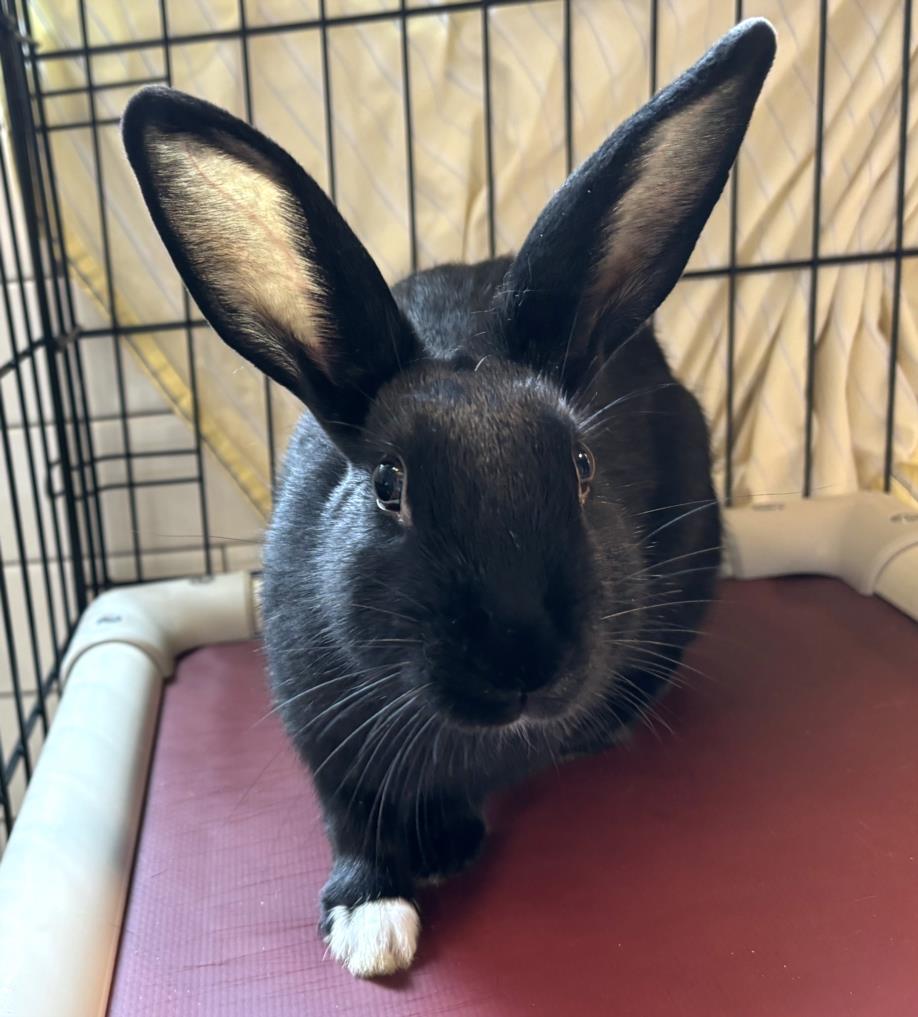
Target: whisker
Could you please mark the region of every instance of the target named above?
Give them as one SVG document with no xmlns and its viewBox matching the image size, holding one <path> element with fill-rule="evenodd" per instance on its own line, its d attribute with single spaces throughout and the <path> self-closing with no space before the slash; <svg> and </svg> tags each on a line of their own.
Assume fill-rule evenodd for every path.
<svg viewBox="0 0 918 1017">
<path fill-rule="evenodd" d="M 312 773 L 315 778 L 332 758 L 354 738 L 369 726 L 381 723 L 384 717 L 402 701 L 417 694 L 416 689 L 409 689 L 383 705 L 380 709 L 351 732 L 328 753 L 323 761 Z M 353 763 L 346 773 L 342 785 L 346 780 L 353 767 Z M 356 761 L 359 761 L 360 754 L 359 752 Z M 369 743 L 369 736 L 364 746 Z"/>
<path fill-rule="evenodd" d="M 616 691 L 635 711 L 635 718 L 645 725 L 658 741 L 660 737 L 653 723 L 653 719 L 657 721 L 672 734 L 674 734 L 672 727 L 652 709 L 650 705 L 637 685 L 626 676 L 617 673 L 616 677 L 619 683 L 616 687 Z"/>
<path fill-rule="evenodd" d="M 339 784 L 338 793 L 342 789 L 355 766 L 359 766 L 364 753 L 372 746 L 372 750 L 362 768 L 361 773 L 356 782 L 347 807 L 348 813 L 352 809 L 357 795 L 361 788 L 365 777 L 369 772 L 375 758 L 386 743 L 386 739 L 390 731 L 395 725 L 397 718 L 407 710 L 414 708 L 423 690 L 429 687 L 429 683 L 417 689 L 409 690 L 412 694 L 408 700 L 392 711 L 388 717 L 383 717 L 384 708 L 377 717 L 377 721 L 353 762 Z M 372 808 L 369 816 L 372 818 Z M 386 705 L 391 707 L 395 703 Z"/>
<path fill-rule="evenodd" d="M 708 604 L 713 601 L 709 598 L 700 598 L 696 599 L 689 599 L 666 603 L 667 604 L 653 603 L 647 604 L 617 612 L 601 617 L 605 621 L 635 613 L 651 610 L 659 610 L 669 607 L 684 606 L 694 604 Z"/>
<path fill-rule="evenodd" d="M 670 579 L 685 575 L 701 573 L 706 572 L 719 571 L 720 565 L 701 566 L 670 572 L 665 572 L 651 573 L 647 574 L 647 578 L 656 579 Z"/>
<path fill-rule="evenodd" d="M 400 746 L 387 770 L 379 792 L 379 808 L 376 823 L 376 855 L 377 863 L 379 862 L 382 837 L 383 812 L 385 807 L 385 801 L 389 785 L 401 762 L 404 757 L 409 745 L 413 744 L 413 737 L 423 722 L 419 715 L 415 715 L 416 726 L 409 729 L 412 734 L 407 734 L 405 742 Z"/>
<path fill-rule="evenodd" d="M 678 382 L 672 381 L 642 389 L 634 390 L 611 401 L 580 422 L 580 426 L 583 431 L 587 431 L 598 426 L 601 422 L 596 419 L 608 411 L 633 399 L 652 394 L 661 390 L 678 386 Z"/>
<path fill-rule="evenodd" d="M 373 611 L 411 623 L 416 623 L 417 619 L 407 615 L 387 609 L 381 608 L 377 606 L 358 603 L 355 603 L 354 606 L 362 610 Z"/>
<path fill-rule="evenodd" d="M 339 709 L 345 704 L 357 698 L 362 698 L 370 691 L 382 685 L 399 677 L 401 673 L 399 669 L 369 683 L 361 686 L 351 692 L 347 696 L 336 700 L 317 715 L 309 719 L 308 723 L 301 727 L 295 737 L 299 737 L 313 727 L 321 720 L 329 714 Z"/>
<path fill-rule="evenodd" d="M 390 669 L 394 666 L 388 663 L 339 675 L 317 685 L 307 687 L 296 694 L 276 703 L 269 711 L 254 722 L 249 730 L 260 724 L 274 714 L 300 700 L 332 685 L 353 680 L 356 677 Z M 404 663 L 396 666 L 403 667 Z"/>
<path fill-rule="evenodd" d="M 692 672 L 709 681 L 715 681 L 710 675 L 696 667 L 687 663 L 683 660 L 675 658 L 671 656 L 661 652 L 653 650 L 644 646 L 638 646 L 636 651 L 640 654 L 645 654 L 670 664 L 677 670 L 686 670 Z M 639 658 L 635 658 L 639 662 Z"/>
<path fill-rule="evenodd" d="M 388 644 L 411 645 L 422 645 L 423 640 L 416 638 L 398 638 L 386 637 L 369 641 L 361 645 L 360 649 L 368 649 L 380 645 Z"/>
<path fill-rule="evenodd" d="M 666 511 L 670 511 L 675 509 L 704 504 L 717 504 L 719 500 L 706 498 L 707 499 L 695 499 L 688 501 L 653 508 L 634 514 L 638 518 L 648 515 Z"/>
<path fill-rule="evenodd" d="M 697 513 L 711 508 L 719 504 L 716 499 L 701 504 L 687 510 L 673 519 L 669 520 L 658 527 L 645 536 L 643 543 L 646 544 L 655 536 L 668 528 Z"/>
<path fill-rule="evenodd" d="M 647 573 L 650 569 L 659 568 L 697 555 L 719 551 L 724 549 L 723 545 L 714 545 L 671 557 L 660 562 L 655 562 L 629 575 L 629 579 L 637 578 Z"/>
</svg>

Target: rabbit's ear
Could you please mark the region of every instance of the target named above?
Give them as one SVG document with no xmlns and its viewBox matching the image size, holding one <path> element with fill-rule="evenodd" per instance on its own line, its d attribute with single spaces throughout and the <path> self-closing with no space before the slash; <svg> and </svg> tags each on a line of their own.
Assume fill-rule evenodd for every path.
<svg viewBox="0 0 918 1017">
<path fill-rule="evenodd" d="M 341 428 L 358 429 L 374 394 L 415 352 L 415 341 L 374 261 L 318 186 L 286 152 L 245 123 L 218 108 L 171 89 L 156 87 L 139 92 L 128 105 L 122 125 L 125 148 L 153 219 L 191 295 L 221 338 L 265 373 L 303 399 L 334 437 Z"/>
<path fill-rule="evenodd" d="M 650 316 L 675 285 L 726 182 L 775 51 L 775 32 L 767 21 L 754 18 L 735 27 L 696 64 L 627 121 L 564 183 L 540 216 L 513 263 L 498 298 L 497 311 L 511 355 L 521 358 L 575 386 L 600 356 L 632 334 Z"/>
</svg>

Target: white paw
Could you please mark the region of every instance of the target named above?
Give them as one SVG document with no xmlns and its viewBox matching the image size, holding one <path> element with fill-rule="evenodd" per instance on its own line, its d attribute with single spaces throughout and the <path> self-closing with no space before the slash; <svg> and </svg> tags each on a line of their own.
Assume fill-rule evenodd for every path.
<svg viewBox="0 0 918 1017">
<path fill-rule="evenodd" d="M 390 974 L 409 967 L 415 954 L 420 927 L 420 918 L 414 906 L 402 898 L 374 900 L 351 908 L 343 906 L 333 907 L 329 913 L 331 928 L 325 940 L 332 955 L 356 977 L 368 978 Z"/>
</svg>

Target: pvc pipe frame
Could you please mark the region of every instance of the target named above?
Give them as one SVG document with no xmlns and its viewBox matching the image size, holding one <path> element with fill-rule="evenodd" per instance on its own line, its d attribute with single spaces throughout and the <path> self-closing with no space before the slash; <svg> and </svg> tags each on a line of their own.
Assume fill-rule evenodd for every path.
<svg viewBox="0 0 918 1017">
<path fill-rule="evenodd" d="M 120 937 L 164 680 L 173 672 L 176 656 L 198 646 L 254 637 L 256 628 L 251 576 L 237 572 L 207 580 L 174 581 L 117 589 L 101 595 L 84 613 L 61 669 L 65 689 L 0 866 L 0 1016 L 12 1017 L 104 1017 Z"/>
<path fill-rule="evenodd" d="M 67 686 L 0 865 L 0 1017 L 102 1017 L 106 1012 L 135 851 L 162 690 L 179 654 L 200 646 L 254 637 L 257 632 L 254 586 L 250 575 L 238 573 L 202 580 L 171 581 L 114 590 L 99 597 L 84 614 L 61 670 Z M 725 575 L 745 580 L 793 573 L 838 576 L 862 594 L 878 594 L 918 621 L 918 516 L 889 495 L 862 493 L 849 496 L 779 503 L 725 511 Z"/>
<path fill-rule="evenodd" d="M 840 578 L 862 595 L 878 595 L 918 621 L 918 510 L 910 510 L 891 495 L 863 492 L 850 495 L 770 503 L 725 511 L 725 575 L 744 580 L 794 574 L 818 574 Z"/>
</svg>

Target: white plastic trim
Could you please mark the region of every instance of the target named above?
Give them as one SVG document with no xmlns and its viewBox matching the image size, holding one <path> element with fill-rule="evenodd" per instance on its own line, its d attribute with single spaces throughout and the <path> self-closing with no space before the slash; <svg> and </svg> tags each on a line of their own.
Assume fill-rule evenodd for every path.
<svg viewBox="0 0 918 1017">
<path fill-rule="evenodd" d="M 67 685 L 0 866 L 0 1016 L 5 1017 L 104 1017 L 126 901 L 164 677 L 171 675 L 177 655 L 197 646 L 252 637 L 257 632 L 250 576 L 234 573 L 207 581 L 182 580 L 114 590 L 101 596 L 85 612 L 63 667 Z"/>
<path fill-rule="evenodd" d="M 177 656 L 192 648 L 249 637 L 257 631 L 252 577 L 247 573 L 230 573 L 216 576 L 154 583 L 111 590 L 97 598 L 84 613 L 62 666 L 62 678 L 66 679 L 78 659 L 91 648 L 103 643 L 126 642 L 146 652 L 156 664 L 162 677 L 171 676 Z"/>
<path fill-rule="evenodd" d="M 794 574 L 819 574 L 841 578 L 860 594 L 881 596 L 918 621 L 918 511 L 911 510 L 889 494 L 863 492 L 846 496 L 805 499 L 725 510 L 725 575 L 748 579 Z"/>
</svg>

